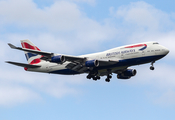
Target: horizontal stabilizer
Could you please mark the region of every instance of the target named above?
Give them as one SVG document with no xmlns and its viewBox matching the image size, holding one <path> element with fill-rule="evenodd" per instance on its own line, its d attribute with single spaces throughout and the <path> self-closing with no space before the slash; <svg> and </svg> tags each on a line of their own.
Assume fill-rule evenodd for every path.
<svg viewBox="0 0 175 120">
<path fill-rule="evenodd" d="M 18 48 L 10 43 L 7 44 L 13 49 L 14 49 Z"/>
<path fill-rule="evenodd" d="M 46 52 L 35 50 L 28 49 L 24 48 L 18 47 L 15 46 L 10 43 L 7 44 L 13 49 L 16 49 L 28 52 L 32 53 L 46 56 L 50 57 L 54 54 L 52 53 Z"/>
<path fill-rule="evenodd" d="M 33 65 L 22 63 L 13 62 L 9 61 L 6 61 L 6 63 L 12 64 L 17 66 L 31 68 L 37 68 L 42 66 L 37 65 Z"/>
</svg>

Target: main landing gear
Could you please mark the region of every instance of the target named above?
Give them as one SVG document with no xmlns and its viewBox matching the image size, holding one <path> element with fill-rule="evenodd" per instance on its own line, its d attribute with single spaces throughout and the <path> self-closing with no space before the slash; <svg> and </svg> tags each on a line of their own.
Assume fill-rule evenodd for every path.
<svg viewBox="0 0 175 120">
<path fill-rule="evenodd" d="M 151 62 L 150 70 L 154 70 L 155 69 L 153 65 L 155 62 L 154 60 L 153 62 Z"/>
<path fill-rule="evenodd" d="M 112 77 L 110 74 L 106 76 L 108 77 L 104 80 L 107 82 L 110 82 L 110 80 Z"/>
<path fill-rule="evenodd" d="M 110 80 L 112 77 L 112 73 L 110 69 L 106 70 L 108 71 L 108 74 L 106 79 L 105 80 L 106 82 L 110 82 Z"/>
<path fill-rule="evenodd" d="M 90 71 L 88 75 L 87 74 L 87 79 L 91 79 L 91 78 L 96 81 L 99 80 L 100 80 L 100 76 L 98 76 L 98 71 Z M 108 70 L 107 78 L 105 80 L 106 82 L 110 82 L 111 77 L 112 79 L 112 74 L 111 70 Z"/>
<path fill-rule="evenodd" d="M 96 81 L 101 79 L 100 78 L 99 76 L 94 76 L 89 74 L 88 76 L 87 74 L 87 79 L 91 79 L 91 78 Z"/>
<path fill-rule="evenodd" d="M 91 79 L 91 78 L 96 81 L 99 80 L 100 80 L 100 76 L 97 76 L 98 72 L 94 71 L 92 71 L 87 75 L 87 79 Z"/>
</svg>

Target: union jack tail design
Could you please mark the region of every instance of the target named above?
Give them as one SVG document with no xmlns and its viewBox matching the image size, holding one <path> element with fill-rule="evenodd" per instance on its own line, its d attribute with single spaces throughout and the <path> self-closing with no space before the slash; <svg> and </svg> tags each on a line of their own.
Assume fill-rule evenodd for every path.
<svg viewBox="0 0 175 120">
<path fill-rule="evenodd" d="M 29 64 L 37 64 L 41 62 L 41 59 L 39 59 L 43 56 L 36 54 L 34 54 L 29 52 L 25 52 L 25 55 L 27 60 Z M 34 50 L 41 51 L 39 48 L 34 45 L 31 41 L 27 40 L 21 40 L 22 49 L 23 48 Z"/>
</svg>

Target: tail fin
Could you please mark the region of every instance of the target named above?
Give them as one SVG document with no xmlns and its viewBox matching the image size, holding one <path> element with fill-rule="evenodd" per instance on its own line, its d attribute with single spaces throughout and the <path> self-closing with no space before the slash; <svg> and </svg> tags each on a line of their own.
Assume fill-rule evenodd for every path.
<svg viewBox="0 0 175 120">
<path fill-rule="evenodd" d="M 41 58 L 40 60 L 41 56 L 42 55 L 35 54 L 28 52 L 24 52 L 27 60 L 29 64 L 37 64 L 41 62 Z M 22 49 L 23 48 L 34 50 L 41 51 L 38 47 L 37 47 L 29 40 L 21 40 Z"/>
</svg>

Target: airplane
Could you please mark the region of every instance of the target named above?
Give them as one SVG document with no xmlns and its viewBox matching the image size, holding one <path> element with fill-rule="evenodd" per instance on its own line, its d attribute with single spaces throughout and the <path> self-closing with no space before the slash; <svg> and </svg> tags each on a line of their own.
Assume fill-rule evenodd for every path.
<svg viewBox="0 0 175 120">
<path fill-rule="evenodd" d="M 154 70 L 154 68 L 153 64 L 158 60 L 162 58 L 168 54 L 169 50 L 165 47 L 161 45 L 157 42 L 147 42 L 129 45 L 118 47 L 101 52 L 90 54 L 78 56 L 65 55 L 61 54 L 57 54 L 50 52 L 46 52 L 42 51 L 29 40 L 27 39 L 25 40 L 21 40 L 21 43 L 22 47 L 17 47 L 9 43 L 8 44 L 12 49 L 16 49 L 19 50 L 24 51 L 28 64 L 9 61 L 5 61 L 8 63 L 22 67 L 27 71 L 39 72 L 46 73 L 56 74 L 69 75 L 73 75 L 87 73 L 87 79 L 100 80 L 101 75 L 102 76 L 106 76 L 108 77 L 104 80 L 109 83 L 113 73 L 116 74 L 118 79 L 129 79 L 134 76 L 135 76 L 137 72 L 136 69 L 128 68 L 131 66 L 139 65 L 149 63 L 151 63 L 150 70 Z"/>
</svg>

